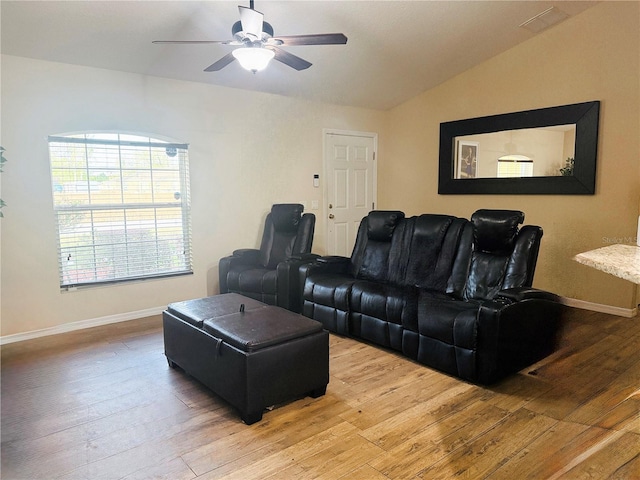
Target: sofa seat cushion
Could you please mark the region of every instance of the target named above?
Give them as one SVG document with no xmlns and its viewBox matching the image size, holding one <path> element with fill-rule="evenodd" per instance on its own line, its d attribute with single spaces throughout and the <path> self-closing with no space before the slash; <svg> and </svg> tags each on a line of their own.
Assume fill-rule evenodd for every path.
<svg viewBox="0 0 640 480">
<path fill-rule="evenodd" d="M 446 297 L 438 293 L 421 291 L 418 302 L 418 331 L 420 335 L 428 337 L 450 345 L 471 349 L 475 349 L 477 330 L 477 318 L 480 306 L 479 302 L 458 300 Z"/>
<path fill-rule="evenodd" d="M 350 334 L 402 352 L 403 329 L 408 328 L 417 331 L 417 309 L 418 289 L 414 287 L 406 287 L 366 281 L 358 281 L 352 285 L 349 305 L 351 322 L 350 329 Z"/>
<path fill-rule="evenodd" d="M 275 295 L 277 292 L 277 271 L 264 268 L 257 268 L 253 267 L 240 268 L 230 271 L 227 277 L 227 285 L 229 290 L 233 292 L 246 292 L 245 295 L 252 293 L 259 294 L 266 294 Z"/>
<path fill-rule="evenodd" d="M 357 313 L 384 321 L 400 325 L 417 332 L 417 311 L 418 289 L 414 287 L 406 287 L 366 281 L 357 281 L 352 285 L 349 308 L 352 313 Z"/>
</svg>

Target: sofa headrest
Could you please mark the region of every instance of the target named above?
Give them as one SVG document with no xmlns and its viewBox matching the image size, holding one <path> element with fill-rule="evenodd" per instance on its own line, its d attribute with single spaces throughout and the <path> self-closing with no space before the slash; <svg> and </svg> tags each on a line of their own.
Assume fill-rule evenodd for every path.
<svg viewBox="0 0 640 480">
<path fill-rule="evenodd" d="M 303 210 L 303 205 L 299 204 L 273 204 L 271 211 L 271 218 L 275 231 L 280 232 L 290 232 L 295 233 L 298 228 Z"/>
<path fill-rule="evenodd" d="M 490 253 L 509 253 L 513 250 L 515 241 L 518 231 L 518 225 L 524 221 L 524 213 L 520 211 L 506 210 L 492 210 L 485 209 L 476 211 L 472 216 L 471 221 L 473 225 L 475 250 Z"/>
<path fill-rule="evenodd" d="M 397 225 L 404 217 L 404 213 L 400 211 L 371 211 L 367 218 L 367 235 L 370 240 L 385 242 L 390 241 Z"/>
</svg>

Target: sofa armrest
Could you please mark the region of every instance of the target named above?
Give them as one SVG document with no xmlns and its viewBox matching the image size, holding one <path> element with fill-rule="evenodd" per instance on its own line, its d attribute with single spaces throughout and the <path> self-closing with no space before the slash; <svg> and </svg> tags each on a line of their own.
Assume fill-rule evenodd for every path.
<svg viewBox="0 0 640 480">
<path fill-rule="evenodd" d="M 314 261 L 322 257 L 319 256 L 321 255 L 310 253 L 304 253 L 300 254 L 296 254 L 291 256 L 290 259 L 295 261 L 299 261 L 305 263 Z"/>
<path fill-rule="evenodd" d="M 302 265 L 308 264 L 313 262 L 320 256 L 316 254 L 309 253 L 305 254 L 297 254 L 282 262 L 277 265 L 277 301 L 279 306 L 298 313 L 302 311 L 302 301 L 303 292 L 298 280 L 299 276 L 299 270 Z"/>
<path fill-rule="evenodd" d="M 350 258 L 338 256 L 325 256 L 316 258 L 314 262 L 310 263 L 302 264 L 299 269 L 299 282 L 303 291 L 306 278 L 313 274 L 346 274 L 349 270 L 350 262 Z"/>
<path fill-rule="evenodd" d="M 246 249 L 238 249 L 234 251 L 232 256 L 241 260 L 242 264 L 254 264 L 258 263 L 259 258 L 260 250 L 256 249 L 244 248 Z"/>
<path fill-rule="evenodd" d="M 333 265 L 338 264 L 343 264 L 347 263 L 347 265 L 350 261 L 351 260 L 347 257 L 339 256 L 322 256 L 317 259 L 317 263 L 324 264 L 329 264 Z"/>
<path fill-rule="evenodd" d="M 316 258 L 312 263 L 305 263 L 301 264 L 298 270 L 298 283 L 301 294 L 301 308 L 304 303 L 304 291 L 307 278 L 312 275 L 321 274 L 346 274 L 348 273 L 351 260 L 347 257 L 337 256 L 325 256 Z"/>
<path fill-rule="evenodd" d="M 536 362 L 553 352 L 557 345 L 557 340 L 563 309 L 558 296 L 552 293 L 528 287 L 520 287 L 503 290 L 491 301 L 482 303 L 478 314 L 477 335 L 477 364 L 478 382 L 485 384 L 489 384 Z"/>
<path fill-rule="evenodd" d="M 513 288 L 505 289 L 498 292 L 494 300 L 501 302 L 507 301 L 511 303 L 534 299 L 539 300 L 544 300 L 552 302 L 559 302 L 560 298 L 559 296 L 550 292 L 530 287 L 515 287 Z"/>
</svg>

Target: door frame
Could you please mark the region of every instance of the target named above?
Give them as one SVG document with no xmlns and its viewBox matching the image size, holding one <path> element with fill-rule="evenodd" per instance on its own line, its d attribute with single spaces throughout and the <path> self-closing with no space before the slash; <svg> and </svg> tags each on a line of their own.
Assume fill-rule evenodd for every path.
<svg viewBox="0 0 640 480">
<path fill-rule="evenodd" d="M 325 128 L 322 131 L 322 155 L 323 162 L 322 171 L 325 179 L 322 183 L 323 187 L 323 204 L 320 210 L 323 217 L 323 222 L 325 246 L 328 255 L 329 240 L 328 209 L 328 183 L 330 176 L 328 171 L 328 167 L 326 147 L 326 138 L 330 135 L 352 136 L 369 138 L 373 139 L 373 188 L 372 193 L 375 209 L 378 205 L 377 194 L 378 152 L 378 133 Z"/>
</svg>

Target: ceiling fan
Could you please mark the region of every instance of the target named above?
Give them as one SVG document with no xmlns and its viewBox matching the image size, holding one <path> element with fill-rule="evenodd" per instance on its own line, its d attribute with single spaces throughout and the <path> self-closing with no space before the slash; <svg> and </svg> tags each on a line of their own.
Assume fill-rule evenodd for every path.
<svg viewBox="0 0 640 480">
<path fill-rule="evenodd" d="M 239 6 L 240 20 L 232 26 L 233 40 L 218 41 L 210 40 L 187 40 L 183 41 L 175 40 L 153 41 L 154 44 L 217 44 L 230 45 L 238 47 L 205 69 L 204 72 L 212 72 L 220 70 L 236 60 L 246 69 L 254 73 L 265 68 L 271 59 L 275 59 L 299 71 L 311 67 L 311 63 L 278 47 L 280 46 L 323 45 L 347 44 L 347 37 L 341 33 L 317 34 L 285 36 L 274 37 L 274 32 L 272 26 L 263 20 L 264 15 L 254 9 L 254 1 L 250 0 L 250 8 Z"/>
</svg>

